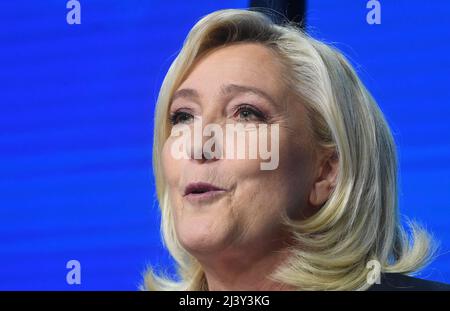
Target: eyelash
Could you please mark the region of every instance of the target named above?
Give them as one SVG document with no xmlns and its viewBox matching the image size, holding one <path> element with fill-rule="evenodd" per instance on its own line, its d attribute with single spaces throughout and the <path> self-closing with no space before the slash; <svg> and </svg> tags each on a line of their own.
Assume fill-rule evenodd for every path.
<svg viewBox="0 0 450 311">
<path fill-rule="evenodd" d="M 262 121 L 263 122 L 267 121 L 267 117 L 264 113 L 252 106 L 248 104 L 243 104 L 236 107 L 234 115 L 235 115 L 242 112 L 243 111 L 249 111 L 256 117 L 258 121 Z"/>
<path fill-rule="evenodd" d="M 263 122 L 267 121 L 267 117 L 264 113 L 259 110 L 248 104 L 244 104 L 237 106 L 234 110 L 233 116 L 242 112 L 243 111 L 248 111 L 252 113 L 257 119 L 259 121 Z M 187 117 L 193 117 L 189 112 L 177 110 L 169 115 L 169 121 L 172 125 L 176 125 L 180 122 L 179 118 L 180 116 Z M 248 122 L 251 120 L 244 120 L 244 122 Z M 185 121 L 181 121 L 182 123 L 186 123 L 186 119 Z"/>
<path fill-rule="evenodd" d="M 191 117 L 193 116 L 189 113 L 184 111 L 175 111 L 169 115 L 169 122 L 173 125 L 175 125 L 179 123 L 178 117 L 181 116 L 187 117 Z"/>
</svg>

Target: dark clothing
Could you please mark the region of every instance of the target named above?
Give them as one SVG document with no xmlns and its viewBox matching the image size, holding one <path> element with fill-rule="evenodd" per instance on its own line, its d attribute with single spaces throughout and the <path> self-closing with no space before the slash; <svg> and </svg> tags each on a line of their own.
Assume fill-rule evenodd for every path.
<svg viewBox="0 0 450 311">
<path fill-rule="evenodd" d="M 450 285 L 448 284 L 432 281 L 422 279 L 405 275 L 398 273 L 385 273 L 381 275 L 380 284 L 373 284 L 367 291 L 450 291 Z"/>
</svg>

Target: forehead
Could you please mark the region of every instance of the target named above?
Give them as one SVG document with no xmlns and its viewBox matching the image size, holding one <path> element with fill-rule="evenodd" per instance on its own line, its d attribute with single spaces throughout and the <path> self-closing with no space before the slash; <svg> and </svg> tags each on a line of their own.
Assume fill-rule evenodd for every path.
<svg viewBox="0 0 450 311">
<path fill-rule="evenodd" d="M 254 43 L 239 43 L 215 49 L 211 51 L 199 59 L 178 89 L 188 88 L 197 90 L 204 95 L 210 95 L 217 94 L 223 90 L 223 85 L 230 84 L 243 85 L 263 90 L 270 96 L 275 99 L 279 98 L 283 90 L 284 86 L 281 81 L 282 68 L 275 53 L 268 48 L 260 44 Z"/>
</svg>

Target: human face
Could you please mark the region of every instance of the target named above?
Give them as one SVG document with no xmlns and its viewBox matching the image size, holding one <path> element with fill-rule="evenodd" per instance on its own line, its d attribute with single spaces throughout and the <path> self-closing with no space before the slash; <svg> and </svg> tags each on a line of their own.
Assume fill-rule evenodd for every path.
<svg viewBox="0 0 450 311">
<path fill-rule="evenodd" d="M 178 159 L 173 156 L 172 146 L 178 138 L 171 136 L 165 142 L 162 153 L 163 172 L 168 186 L 170 203 L 172 209 L 177 236 L 182 246 L 194 255 L 217 255 L 227 251 L 250 250 L 281 238 L 285 231 L 282 224 L 282 213 L 298 218 L 308 214 L 308 190 L 311 185 L 311 170 L 313 158 L 309 121 L 302 104 L 292 99 L 282 80 L 282 67 L 273 51 L 262 45 L 254 43 L 239 43 L 216 49 L 206 54 L 197 62 L 175 93 L 169 109 L 173 121 L 172 130 L 180 125 L 192 127 L 200 118 L 203 126 L 214 123 L 223 127 L 227 124 L 279 125 L 278 137 L 272 137 L 269 130 L 268 140 L 277 139 L 279 146 L 279 164 L 275 170 L 262 170 L 260 165 L 261 159 L 244 158 L 198 159 L 192 158 Z M 191 196 L 185 196 L 186 187 L 193 182 L 206 182 L 223 190 L 214 192 L 208 198 L 196 199 Z M 246 87 L 255 91 L 245 91 Z M 233 91 L 223 92 L 224 88 Z"/>
</svg>

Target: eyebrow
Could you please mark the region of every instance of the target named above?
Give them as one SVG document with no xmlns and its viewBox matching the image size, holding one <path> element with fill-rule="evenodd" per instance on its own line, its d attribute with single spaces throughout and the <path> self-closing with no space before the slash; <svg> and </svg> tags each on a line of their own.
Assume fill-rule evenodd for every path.
<svg viewBox="0 0 450 311">
<path fill-rule="evenodd" d="M 268 94 L 264 91 L 258 88 L 252 86 L 248 86 L 233 84 L 228 84 L 226 85 L 222 85 L 220 93 L 225 96 L 229 95 L 233 95 L 245 93 L 251 93 L 259 96 L 264 98 L 269 101 L 272 105 L 276 106 L 274 99 Z M 195 89 L 189 88 L 185 88 L 175 91 L 172 97 L 171 103 L 179 98 L 185 98 L 193 100 L 199 102 L 201 97 L 199 93 Z"/>
</svg>

